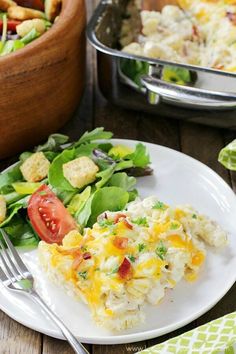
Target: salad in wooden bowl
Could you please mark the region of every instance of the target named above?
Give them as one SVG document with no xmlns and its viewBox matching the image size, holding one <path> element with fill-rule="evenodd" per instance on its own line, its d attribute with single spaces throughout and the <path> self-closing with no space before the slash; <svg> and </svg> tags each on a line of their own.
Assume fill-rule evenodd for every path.
<svg viewBox="0 0 236 354">
<path fill-rule="evenodd" d="M 0 24 L 2 28 L 2 35 L 0 45 L 0 84 L 1 88 L 0 105 L 0 128 L 1 132 L 0 149 L 0 159 L 11 155 L 33 146 L 43 140 L 51 133 L 59 129 L 69 119 L 79 103 L 84 86 L 85 64 L 85 37 L 86 15 L 84 0 L 62 0 L 56 11 L 51 5 L 51 0 L 44 1 L 44 8 L 40 1 L 28 1 L 16 2 L 4 0 L 5 7 L 3 7 L 3 0 L 0 0 L 0 8 L 2 12 Z M 26 5 L 32 7 L 27 9 Z"/>
<path fill-rule="evenodd" d="M 15 1 L 11 0 L 0 0 L 0 31 L 1 35 L 0 50 L 0 55 L 2 56 L 10 53 L 22 48 L 44 34 L 53 24 L 57 20 L 61 10 L 61 0 L 46 0 L 45 2 L 41 0 L 19 0 Z"/>
</svg>

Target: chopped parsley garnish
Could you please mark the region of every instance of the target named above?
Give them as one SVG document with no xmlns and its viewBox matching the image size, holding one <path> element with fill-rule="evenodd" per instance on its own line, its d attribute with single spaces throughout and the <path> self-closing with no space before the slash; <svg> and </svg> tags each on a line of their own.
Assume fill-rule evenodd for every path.
<svg viewBox="0 0 236 354">
<path fill-rule="evenodd" d="M 180 225 L 178 223 L 172 222 L 170 226 L 171 231 L 172 230 L 174 230 L 178 229 Z"/>
<path fill-rule="evenodd" d="M 163 243 L 162 241 L 161 241 L 155 251 L 158 257 L 162 260 L 164 260 L 164 258 L 167 252 L 167 248 L 166 247 Z"/>
<path fill-rule="evenodd" d="M 128 255 L 129 260 L 133 263 L 135 262 L 136 258 L 134 256 L 130 255 Z"/>
<path fill-rule="evenodd" d="M 195 219 L 197 219 L 197 215 L 196 214 L 192 214 L 192 218 Z"/>
<path fill-rule="evenodd" d="M 107 273 L 107 275 L 111 275 L 117 273 L 119 269 L 119 266 L 115 267 L 110 273 Z"/>
<path fill-rule="evenodd" d="M 150 227 L 149 226 L 149 225 L 147 221 L 146 217 L 142 217 L 138 218 L 134 220 L 132 220 L 132 223 L 136 224 L 140 226 Z"/>
<path fill-rule="evenodd" d="M 138 251 L 141 252 L 146 248 L 146 245 L 142 243 L 143 244 L 138 244 Z"/>
<path fill-rule="evenodd" d="M 100 227 L 105 227 L 110 226 L 114 224 L 114 222 L 115 221 L 111 220 L 105 218 L 100 220 L 99 219 L 98 223 Z"/>
<path fill-rule="evenodd" d="M 86 246 L 82 246 L 81 249 L 84 253 L 85 252 L 88 250 L 88 247 Z"/>
<path fill-rule="evenodd" d="M 82 271 L 84 272 L 78 272 L 78 275 L 85 280 L 87 279 L 87 271 Z"/>
<path fill-rule="evenodd" d="M 159 201 L 152 207 L 152 209 L 156 209 L 164 211 L 168 208 L 167 207 L 163 202 Z"/>
</svg>

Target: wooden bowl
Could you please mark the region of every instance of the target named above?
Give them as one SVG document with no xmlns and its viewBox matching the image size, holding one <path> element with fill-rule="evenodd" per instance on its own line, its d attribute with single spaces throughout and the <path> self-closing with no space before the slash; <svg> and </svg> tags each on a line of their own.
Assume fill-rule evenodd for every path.
<svg viewBox="0 0 236 354">
<path fill-rule="evenodd" d="M 84 87 L 85 71 L 85 37 L 86 13 L 84 0 L 63 0 L 62 11 L 58 20 L 49 31 L 33 42 L 17 52 L 0 58 L 0 85 L 1 89 L 0 100 L 0 159 L 4 158 L 29 148 L 45 139 L 48 135 L 63 126 L 75 110 L 79 102 Z"/>
</svg>

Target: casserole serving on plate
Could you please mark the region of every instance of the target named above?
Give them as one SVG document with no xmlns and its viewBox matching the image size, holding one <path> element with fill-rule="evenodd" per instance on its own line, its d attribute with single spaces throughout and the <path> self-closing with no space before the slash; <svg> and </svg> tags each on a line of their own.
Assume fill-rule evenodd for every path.
<svg viewBox="0 0 236 354">
<path fill-rule="evenodd" d="M 217 66 L 217 59 L 215 64 L 211 65 L 206 61 L 211 59 L 212 47 L 204 54 L 202 50 L 197 60 L 179 60 L 172 56 L 167 57 L 161 56 L 157 57 L 141 52 L 134 52 L 127 50 L 122 42 L 124 31 L 124 21 L 132 22 L 132 15 L 126 10 L 130 5 L 130 1 L 124 0 L 116 0 L 108 1 L 104 0 L 99 4 L 88 26 L 88 38 L 97 49 L 98 71 L 99 85 L 103 94 L 112 102 L 128 108 L 146 111 L 169 117 L 187 119 L 195 122 L 234 129 L 236 125 L 235 109 L 236 105 L 236 88 L 235 81 L 236 75 L 233 69 Z M 143 25 L 141 15 L 137 14 L 140 18 L 141 29 L 131 41 L 136 42 L 138 36 L 143 38 Z M 226 16 L 226 21 L 230 22 L 230 29 L 235 30 L 231 13 Z M 186 17 L 186 21 L 190 19 L 186 9 L 183 12 Z M 230 10 L 234 10 L 232 3 Z M 188 42 L 187 50 L 191 46 Z M 130 26 L 134 29 L 134 23 Z M 195 13 L 191 16 L 196 18 Z M 164 43 L 159 40 L 159 44 Z M 224 115 L 221 110 L 225 110 Z M 201 62 L 199 59 L 201 53 Z M 222 54 L 223 59 L 226 56 Z M 214 29 L 210 30 L 215 33 Z M 160 8 L 162 1 L 160 0 Z"/>
</svg>

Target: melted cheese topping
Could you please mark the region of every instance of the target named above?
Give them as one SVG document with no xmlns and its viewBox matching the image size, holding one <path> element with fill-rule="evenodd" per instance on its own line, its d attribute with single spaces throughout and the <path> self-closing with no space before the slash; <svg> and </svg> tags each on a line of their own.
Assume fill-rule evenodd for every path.
<svg viewBox="0 0 236 354">
<path fill-rule="evenodd" d="M 139 313 L 140 306 L 147 301 L 156 305 L 164 295 L 166 288 L 173 288 L 182 277 L 190 281 L 196 280 L 206 255 L 205 247 L 199 236 L 212 241 L 216 227 L 218 239 L 223 240 L 223 235 L 219 230 L 219 225 L 213 227 L 209 220 L 188 207 L 184 208 L 179 207 L 174 209 L 154 199 L 148 199 L 141 202 L 132 202 L 126 211 L 122 211 L 122 217 L 118 218 L 119 214 L 109 212 L 99 217 L 99 222 L 94 225 L 92 229 L 86 229 L 83 236 L 76 231 L 71 232 L 65 236 L 62 245 L 48 244 L 42 241 L 39 246 L 39 254 L 41 262 L 48 275 L 56 281 L 72 289 L 76 296 L 84 301 L 90 308 L 96 322 L 101 325 L 120 329 L 129 327 L 140 320 Z"/>
</svg>

